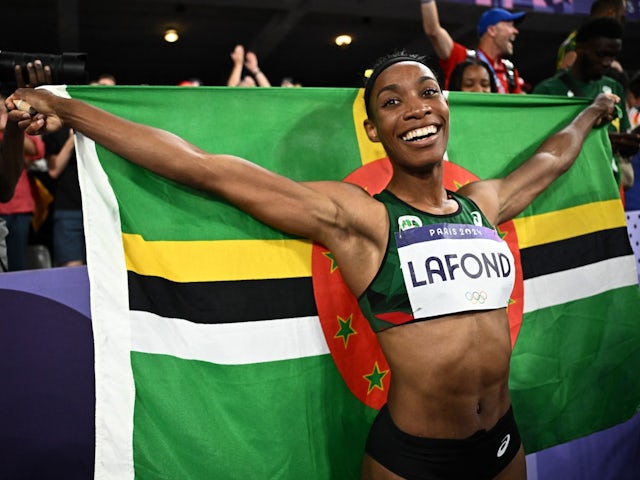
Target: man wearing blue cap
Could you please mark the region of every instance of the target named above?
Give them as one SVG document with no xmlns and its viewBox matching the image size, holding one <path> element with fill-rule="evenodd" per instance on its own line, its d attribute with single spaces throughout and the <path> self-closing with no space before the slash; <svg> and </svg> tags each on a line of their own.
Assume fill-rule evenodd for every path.
<svg viewBox="0 0 640 480">
<path fill-rule="evenodd" d="M 500 93 L 522 93 L 521 82 L 518 72 L 510 61 L 502 57 L 513 55 L 513 43 L 519 32 L 515 25 L 524 18 L 525 12 L 512 13 L 500 8 L 493 8 L 487 11 L 481 16 L 477 26 L 479 40 L 477 50 L 471 50 L 453 40 L 447 30 L 440 25 L 437 7 L 435 0 L 421 0 L 421 8 L 423 23 L 423 28 L 431 43 L 440 62 L 445 78 L 445 87 L 448 87 L 449 78 L 455 66 L 470 57 L 475 57 L 487 63 L 490 67 Z"/>
</svg>

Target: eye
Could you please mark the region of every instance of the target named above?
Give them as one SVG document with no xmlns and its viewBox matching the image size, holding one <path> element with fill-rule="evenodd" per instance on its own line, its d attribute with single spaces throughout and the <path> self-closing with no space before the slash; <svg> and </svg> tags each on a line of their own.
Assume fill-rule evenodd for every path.
<svg viewBox="0 0 640 480">
<path fill-rule="evenodd" d="M 435 96 L 439 94 L 440 92 L 440 90 L 436 88 L 432 87 L 427 87 L 429 88 L 425 88 L 422 93 L 422 96 L 429 97 Z"/>
<path fill-rule="evenodd" d="M 397 98 L 393 97 L 386 99 L 382 102 L 382 108 L 388 107 L 389 106 L 396 105 L 400 102 L 399 101 Z"/>
</svg>

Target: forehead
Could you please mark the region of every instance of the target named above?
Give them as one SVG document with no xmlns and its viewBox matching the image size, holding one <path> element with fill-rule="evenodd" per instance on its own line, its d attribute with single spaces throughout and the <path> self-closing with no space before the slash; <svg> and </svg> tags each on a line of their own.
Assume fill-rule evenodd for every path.
<svg viewBox="0 0 640 480">
<path fill-rule="evenodd" d="M 620 52 L 622 48 L 622 39 L 614 39 L 602 37 L 598 37 L 583 43 L 582 48 L 586 50 L 596 52 L 600 51 L 613 52 Z M 580 47 L 577 44 L 576 47 Z"/>
<path fill-rule="evenodd" d="M 373 89 L 374 90 L 381 88 L 390 83 L 398 83 L 398 81 L 420 81 L 424 79 L 431 79 L 437 82 L 437 78 L 431 69 L 425 65 L 419 62 L 409 61 L 401 61 L 390 66 L 381 72 L 375 82 Z"/>
<path fill-rule="evenodd" d="M 480 65 L 477 65 L 473 64 L 466 67 L 463 72 L 463 76 L 466 76 L 477 75 L 489 77 L 489 73 L 485 68 Z"/>
<path fill-rule="evenodd" d="M 494 24 L 494 26 L 498 27 L 503 27 L 501 28 L 508 27 L 512 27 L 514 26 L 514 22 L 512 21 L 500 21 Z"/>
</svg>

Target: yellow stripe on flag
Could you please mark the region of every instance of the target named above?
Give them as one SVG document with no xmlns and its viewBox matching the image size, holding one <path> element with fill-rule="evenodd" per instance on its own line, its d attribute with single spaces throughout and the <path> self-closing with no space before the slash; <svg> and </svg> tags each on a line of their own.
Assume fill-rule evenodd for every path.
<svg viewBox="0 0 640 480">
<path fill-rule="evenodd" d="M 367 116 L 364 106 L 364 89 L 360 88 L 353 104 L 353 115 L 355 131 L 359 147 L 362 164 L 364 165 L 387 156 L 385 151 L 381 143 L 376 143 L 369 140 L 363 127 L 363 123 Z"/>
<path fill-rule="evenodd" d="M 597 202 L 543 214 L 513 219 L 517 231 L 519 248 L 525 248 L 545 244 L 608 229 L 618 228 L 627 225 L 620 200 L 609 200 L 607 201 Z"/>
<path fill-rule="evenodd" d="M 312 242 L 307 240 L 230 240 L 208 241 L 145 241 L 139 234 L 122 234 L 127 270 L 143 275 L 160 277 L 177 282 L 253 280 L 306 277 L 311 276 L 311 260 Z"/>
</svg>

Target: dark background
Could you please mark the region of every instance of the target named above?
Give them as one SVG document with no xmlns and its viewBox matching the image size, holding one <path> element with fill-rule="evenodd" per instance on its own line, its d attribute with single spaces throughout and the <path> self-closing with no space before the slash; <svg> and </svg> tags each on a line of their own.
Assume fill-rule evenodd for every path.
<svg viewBox="0 0 640 480">
<path fill-rule="evenodd" d="M 119 84 L 175 85 L 182 80 L 197 76 L 207 85 L 225 85 L 232 64 L 229 55 L 236 43 L 241 43 L 257 53 L 261 68 L 276 86 L 283 77 L 290 77 L 306 86 L 352 87 L 361 85 L 361 72 L 379 56 L 399 48 L 432 55 L 432 49 L 422 30 L 419 0 L 205 0 L 185 2 L 162 0 L 116 0 L 99 2 L 74 0 L 31 0 L 3 5 L 0 50 L 9 51 L 58 53 L 67 52 L 88 52 L 87 68 L 91 80 L 105 71 L 116 75 Z M 515 48 L 514 62 L 527 82 L 533 85 L 553 74 L 556 49 L 566 35 L 584 20 L 584 14 L 541 13 L 516 3 L 513 10 L 527 10 Z M 485 7 L 439 0 L 441 22 L 454 38 L 469 47 L 476 47 L 475 25 Z M 640 24 L 634 11 L 629 12 L 621 61 L 628 71 L 640 69 Z M 549 10 L 580 10 L 574 2 L 586 0 L 549 0 Z M 333 45 L 333 37 L 346 31 L 354 36 L 354 43 L 345 49 Z M 181 37 L 177 43 L 169 44 L 163 41 L 162 34 L 169 27 L 180 29 Z M 638 1 L 630 0 L 630 10 L 637 8 Z"/>
</svg>

